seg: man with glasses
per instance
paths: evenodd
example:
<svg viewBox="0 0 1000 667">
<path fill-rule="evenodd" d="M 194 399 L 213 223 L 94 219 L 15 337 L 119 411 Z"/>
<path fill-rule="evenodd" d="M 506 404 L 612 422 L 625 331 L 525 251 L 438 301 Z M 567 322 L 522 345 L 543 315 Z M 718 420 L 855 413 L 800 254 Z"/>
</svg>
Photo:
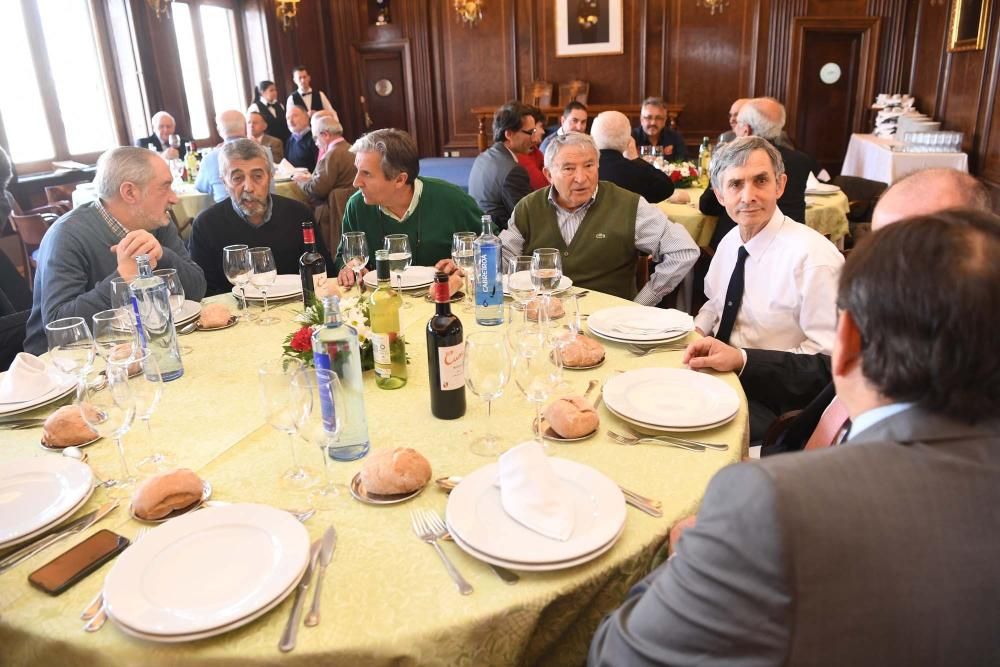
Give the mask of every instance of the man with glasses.
<svg viewBox="0 0 1000 667">
<path fill-rule="evenodd" d="M 634 128 L 632 134 L 637 146 L 641 150 L 645 146 L 662 147 L 664 160 L 674 162 L 686 160 L 686 151 L 683 137 L 677 132 L 667 127 L 667 115 L 665 102 L 660 97 L 648 97 L 642 104 L 640 115 L 640 127 Z"/>
<path fill-rule="evenodd" d="M 511 101 L 501 107 L 494 115 L 493 126 L 494 144 L 476 158 L 469 176 L 469 193 L 476 201 L 485 214 L 491 215 L 494 223 L 501 229 L 506 229 L 509 219 L 516 204 L 532 191 L 528 172 L 518 163 L 517 154 L 529 154 L 535 144 L 533 138 L 543 130 L 538 127 L 533 114 L 534 108 L 516 101 Z"/>
</svg>

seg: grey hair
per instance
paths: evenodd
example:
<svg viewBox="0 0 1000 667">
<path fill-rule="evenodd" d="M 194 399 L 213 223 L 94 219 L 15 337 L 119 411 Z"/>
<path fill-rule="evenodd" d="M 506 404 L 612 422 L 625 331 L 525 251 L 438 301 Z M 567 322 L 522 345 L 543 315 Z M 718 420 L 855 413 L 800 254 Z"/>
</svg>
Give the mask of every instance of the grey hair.
<svg viewBox="0 0 1000 667">
<path fill-rule="evenodd" d="M 328 112 L 315 114 L 311 120 L 313 126 L 314 135 L 325 132 L 335 136 L 342 136 L 344 132 L 343 126 L 335 115 Z"/>
<path fill-rule="evenodd" d="M 261 159 L 265 162 L 269 175 L 273 177 L 274 166 L 272 157 L 264 146 L 250 139 L 240 138 L 224 143 L 219 149 L 219 158 L 218 162 L 220 175 L 224 178 L 231 160 L 245 160 Z"/>
<path fill-rule="evenodd" d="M 779 137 L 784 127 L 786 120 L 786 114 L 784 106 L 772 98 L 756 98 L 748 101 L 740 108 L 737 117 L 737 122 L 749 126 L 753 135 L 773 140 Z M 763 111 L 757 104 L 758 100 L 766 100 L 775 104 L 779 112 L 778 117 L 773 117 Z"/>
<path fill-rule="evenodd" d="M 599 158 L 599 152 L 594 140 L 591 136 L 583 133 L 572 132 L 567 134 L 554 136 L 549 142 L 544 155 L 544 164 L 545 168 L 552 168 L 554 162 L 559 152 L 564 148 L 570 146 L 582 146 L 588 148 L 594 152 L 595 158 Z"/>
<path fill-rule="evenodd" d="M 621 152 L 625 151 L 631 137 L 631 124 L 627 116 L 618 111 L 605 111 L 597 115 L 592 124 L 591 134 L 597 149 L 611 149 Z"/>
<path fill-rule="evenodd" d="M 722 179 L 724 172 L 732 167 L 740 167 L 745 165 L 754 151 L 763 150 L 770 159 L 774 172 L 775 178 L 779 179 L 785 172 L 783 160 L 777 149 L 767 140 L 758 136 L 749 136 L 747 137 L 739 137 L 722 145 L 712 157 L 711 162 L 710 175 L 712 187 L 720 192 L 723 188 Z"/>
<path fill-rule="evenodd" d="M 405 173 L 407 177 L 407 184 L 412 186 L 419 174 L 419 159 L 416 143 L 410 134 L 402 130 L 391 128 L 372 131 L 356 140 L 349 150 L 355 154 L 364 152 L 381 154 L 380 167 L 386 180 L 393 180 L 401 173 Z"/>
<path fill-rule="evenodd" d="M 176 122 L 175 118 L 168 112 L 162 110 L 155 113 L 151 118 L 151 123 L 154 128 L 158 123 L 159 119 L 163 117 L 168 117 Z"/>
<path fill-rule="evenodd" d="M 641 105 L 642 107 L 647 106 L 654 106 L 666 110 L 666 104 L 662 97 L 655 96 L 651 96 L 644 99 Z"/>
<path fill-rule="evenodd" d="M 153 159 L 163 159 L 148 149 L 126 146 L 108 149 L 98 159 L 94 178 L 95 190 L 101 199 L 107 201 L 120 196 L 121 186 L 127 182 L 132 183 L 143 189 L 155 176 Z"/>
<path fill-rule="evenodd" d="M 246 118 L 239 110 L 228 110 L 216 114 L 216 127 L 219 134 L 223 139 L 230 138 L 236 136 L 245 136 L 246 128 Z"/>
</svg>

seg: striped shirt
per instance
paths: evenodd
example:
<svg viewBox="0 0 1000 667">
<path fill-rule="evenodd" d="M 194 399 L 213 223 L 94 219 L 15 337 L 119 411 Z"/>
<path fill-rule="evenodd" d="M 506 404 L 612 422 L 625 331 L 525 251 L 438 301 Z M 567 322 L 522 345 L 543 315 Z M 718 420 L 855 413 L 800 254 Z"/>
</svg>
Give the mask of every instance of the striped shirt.
<svg viewBox="0 0 1000 667">
<path fill-rule="evenodd" d="M 100 199 L 96 199 L 95 207 L 101 217 L 107 225 L 111 232 L 118 240 L 122 240 L 129 231 L 107 211 Z"/>
</svg>

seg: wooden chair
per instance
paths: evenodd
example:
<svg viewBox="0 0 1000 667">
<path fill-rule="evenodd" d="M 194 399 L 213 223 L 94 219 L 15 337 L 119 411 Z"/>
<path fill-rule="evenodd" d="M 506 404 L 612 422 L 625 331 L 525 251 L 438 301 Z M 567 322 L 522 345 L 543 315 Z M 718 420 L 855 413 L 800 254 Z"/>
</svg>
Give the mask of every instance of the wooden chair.
<svg viewBox="0 0 1000 667">
<path fill-rule="evenodd" d="M 61 215 L 65 212 L 61 207 L 48 204 L 27 210 L 22 209 L 14 196 L 8 190 L 6 196 L 7 200 L 11 207 L 13 213 L 17 215 L 23 215 L 44 214 L 53 215 L 57 217 Z"/>
<path fill-rule="evenodd" d="M 559 85 L 559 106 L 564 107 L 571 101 L 577 101 L 585 105 L 587 104 L 587 100 L 589 93 L 589 82 L 581 80 L 573 80 Z"/>
<path fill-rule="evenodd" d="M 652 260 L 652 256 L 644 254 L 640 254 L 637 256 L 635 276 L 637 290 L 641 290 L 646 285 L 649 280 L 650 274 L 650 265 Z"/>
<path fill-rule="evenodd" d="M 22 259 L 25 269 L 25 274 L 29 287 L 33 287 L 34 270 L 36 265 L 33 255 L 38 248 L 51 223 L 46 217 L 40 214 L 21 215 L 11 214 L 9 218 L 11 225 L 19 238 L 22 252 Z"/>
<path fill-rule="evenodd" d="M 550 107 L 552 103 L 553 83 L 544 81 L 533 81 L 522 85 L 521 98 L 522 102 L 538 107 Z"/>
<path fill-rule="evenodd" d="M 863 178 L 843 175 L 838 175 L 832 179 L 833 184 L 839 186 L 849 200 L 850 209 L 848 216 L 852 245 L 858 242 L 866 234 L 870 231 L 870 224 L 873 210 L 878 200 L 888 187 L 886 183 Z"/>
<path fill-rule="evenodd" d="M 65 184 L 61 185 L 47 186 L 43 189 L 45 189 L 46 198 L 49 205 L 61 207 L 66 212 L 73 209 L 72 200 L 72 193 L 75 188 L 75 184 Z"/>
<path fill-rule="evenodd" d="M 330 211 L 330 215 L 329 230 L 327 230 L 328 238 L 324 239 L 331 256 L 336 256 L 339 246 L 342 234 L 342 222 L 348 199 L 357 191 L 357 188 L 353 187 L 341 188 L 332 190 L 328 196 L 328 204 Z"/>
</svg>

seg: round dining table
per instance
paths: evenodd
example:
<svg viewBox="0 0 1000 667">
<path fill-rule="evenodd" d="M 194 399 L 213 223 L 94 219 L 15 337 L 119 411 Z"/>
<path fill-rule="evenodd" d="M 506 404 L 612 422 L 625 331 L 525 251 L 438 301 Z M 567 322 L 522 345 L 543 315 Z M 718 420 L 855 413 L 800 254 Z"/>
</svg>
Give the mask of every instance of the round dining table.
<svg viewBox="0 0 1000 667">
<path fill-rule="evenodd" d="M 443 514 L 449 496 L 432 482 L 414 499 L 398 505 L 376 506 L 359 503 L 344 489 L 331 510 L 319 511 L 304 523 L 314 541 L 332 524 L 339 536 L 322 591 L 322 621 L 318 627 L 301 627 L 293 654 L 279 653 L 278 643 L 292 604 L 290 597 L 256 621 L 222 635 L 188 643 L 154 643 L 129 637 L 110 621 L 99 633 L 84 633 L 79 614 L 100 589 L 111 565 L 106 565 L 57 598 L 30 587 L 27 574 L 103 527 L 131 538 L 144 526 L 131 518 L 125 504 L 94 527 L 0 575 L 0 640 L 4 664 L 101 665 L 164 664 L 222 664 L 261 665 L 294 660 L 302 664 L 369 665 L 579 665 L 584 661 L 591 637 L 601 619 L 620 604 L 630 587 L 665 559 L 669 528 L 678 519 L 696 511 L 710 478 L 721 468 L 744 458 L 748 438 L 746 401 L 735 373 L 718 374 L 737 393 L 741 404 L 733 421 L 685 436 L 729 445 L 728 450 L 694 452 L 665 446 L 616 444 L 605 432 L 629 427 L 600 405 L 598 434 L 580 442 L 550 444 L 550 455 L 590 465 L 622 486 L 662 502 L 663 516 L 657 519 L 628 506 L 624 531 L 608 553 L 567 570 L 520 573 L 521 581 L 511 586 L 452 542 L 440 543 L 475 592 L 460 596 L 431 546 L 417 539 L 411 529 L 410 510 L 425 508 Z M 292 319 L 302 308 L 300 300 L 274 306 L 279 323 L 265 327 L 244 319 L 232 328 L 182 336 L 184 376 L 166 384 L 149 433 L 139 423 L 123 438 L 127 457 L 133 462 L 155 450 L 212 483 L 214 501 L 266 503 L 277 508 L 302 509 L 310 504 L 305 493 L 283 490 L 278 477 L 292 463 L 287 436 L 267 425 L 258 397 L 257 368 L 281 356 L 283 339 L 300 326 Z M 403 296 L 410 307 L 401 312 L 409 359 L 407 385 L 397 390 L 380 390 L 367 372 L 364 391 L 372 449 L 415 447 L 430 461 L 433 478 L 466 475 L 493 461 L 470 452 L 470 442 L 489 427 L 508 447 L 531 439 L 534 410 L 511 381 L 487 418 L 486 404 L 468 391 L 466 416 L 448 421 L 435 419 L 430 413 L 425 328 L 434 306 L 423 298 Z M 682 367 L 682 351 L 665 351 L 637 357 L 620 344 L 605 341 L 606 362 L 590 371 L 564 370 L 565 391 L 582 395 L 591 379 L 602 382 L 619 372 L 648 367 Z M 1 431 L 0 466 L 22 458 L 60 456 L 39 446 L 40 428 Z M 97 477 L 104 478 L 118 474 L 117 454 L 111 440 L 101 440 L 85 449 Z M 578 301 L 583 314 L 628 302 L 592 290 Z M 346 486 L 366 461 L 329 462 L 331 479 Z M 320 470 L 323 463 L 322 452 L 296 439 L 298 460 Z M 467 335 L 479 329 L 472 314 L 454 304 Z M 107 500 L 105 490 L 99 487 L 79 513 L 91 511 Z M 209 298 L 237 309 L 231 294 Z M 43 416 L 56 408 L 51 404 L 26 416 Z"/>
</svg>

